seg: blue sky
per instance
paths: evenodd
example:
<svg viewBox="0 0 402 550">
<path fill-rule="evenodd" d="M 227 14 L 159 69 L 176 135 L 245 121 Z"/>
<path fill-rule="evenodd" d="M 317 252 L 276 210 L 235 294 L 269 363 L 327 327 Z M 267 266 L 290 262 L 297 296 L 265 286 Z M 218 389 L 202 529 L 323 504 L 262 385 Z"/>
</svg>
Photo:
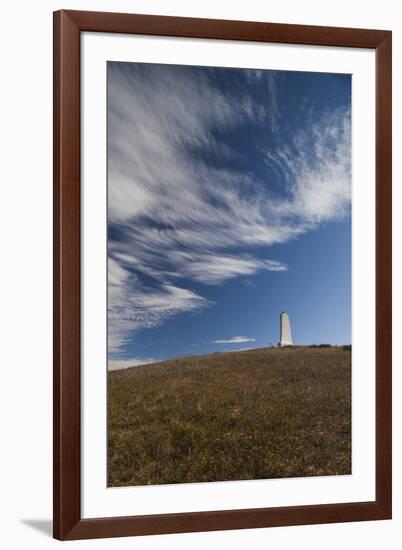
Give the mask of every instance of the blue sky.
<svg viewBox="0 0 402 550">
<path fill-rule="evenodd" d="M 351 79 L 350 75 L 108 62 L 108 334 L 109 368 L 118 368 L 171 357 L 276 345 L 279 339 L 279 313 L 284 310 L 289 314 L 295 344 L 329 343 L 342 344 L 351 342 Z"/>
</svg>

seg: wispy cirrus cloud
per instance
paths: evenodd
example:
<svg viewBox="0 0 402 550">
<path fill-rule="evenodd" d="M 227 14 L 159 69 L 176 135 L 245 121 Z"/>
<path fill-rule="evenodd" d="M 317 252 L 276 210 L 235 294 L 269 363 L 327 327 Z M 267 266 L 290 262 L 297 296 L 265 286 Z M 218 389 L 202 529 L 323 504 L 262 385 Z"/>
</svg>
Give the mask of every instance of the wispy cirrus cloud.
<svg viewBox="0 0 402 550">
<path fill-rule="evenodd" d="M 167 283 L 163 283 L 156 286 L 148 286 L 143 284 L 137 275 L 124 268 L 111 257 L 108 261 L 108 348 L 109 354 L 115 354 L 122 351 L 130 334 L 140 329 L 157 326 L 164 320 L 181 312 L 189 312 L 206 307 L 211 304 L 207 299 L 190 290 L 178 287 Z"/>
<path fill-rule="evenodd" d="M 185 276 L 202 283 L 207 284 L 220 284 L 225 281 L 236 277 L 250 275 L 260 271 L 287 271 L 287 265 L 278 261 L 270 260 L 261 260 L 245 255 L 233 256 L 217 254 L 210 255 L 187 252 L 179 252 L 175 255 L 176 259 L 175 265 L 178 267 L 179 276 Z"/>
<path fill-rule="evenodd" d="M 273 169 L 280 170 L 288 182 L 290 195 L 287 200 L 279 200 L 274 207 L 281 217 L 290 217 L 301 223 L 311 224 L 315 225 L 327 221 L 343 218 L 349 214 L 351 201 L 351 115 L 349 109 L 338 109 L 331 112 L 325 112 L 319 122 L 311 122 L 311 127 L 305 130 L 300 130 L 289 142 L 287 146 L 275 152 L 266 151 L 266 161 Z"/>
<path fill-rule="evenodd" d="M 244 343 L 253 342 L 257 341 L 254 338 L 250 338 L 245 336 L 233 336 L 233 337 L 226 339 L 219 339 L 212 341 L 212 343 L 217 344 L 239 344 Z"/>
<path fill-rule="evenodd" d="M 178 313 L 195 311 L 213 305 L 198 290 L 190 289 L 191 284 L 220 285 L 237 277 L 251 276 L 262 271 L 287 271 L 288 265 L 276 259 L 254 254 L 256 250 L 287 242 L 324 222 L 348 216 L 350 205 L 350 112 L 343 109 L 324 114 L 295 133 L 283 145 L 263 147 L 261 155 L 267 166 L 266 180 L 274 176 L 282 182 L 282 190 L 274 192 L 263 176 L 233 167 L 229 161 L 239 153 L 221 135 L 260 125 L 268 126 L 272 134 L 279 131 L 282 119 L 278 83 L 274 73 L 250 71 L 244 80 L 250 83 L 239 93 L 217 86 L 213 73 L 169 66 L 113 63 L 108 66 L 108 222 L 114 233 L 108 244 L 109 270 L 109 352 L 119 354 L 135 331 L 159 325 Z M 267 102 L 257 101 L 253 93 L 253 77 L 263 84 Z"/>
</svg>

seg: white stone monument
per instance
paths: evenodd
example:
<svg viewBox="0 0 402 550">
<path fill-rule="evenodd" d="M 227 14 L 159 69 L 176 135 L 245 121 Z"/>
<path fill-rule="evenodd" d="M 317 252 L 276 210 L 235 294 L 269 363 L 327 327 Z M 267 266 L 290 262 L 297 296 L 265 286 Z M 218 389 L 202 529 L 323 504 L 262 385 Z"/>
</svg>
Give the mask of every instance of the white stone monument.
<svg viewBox="0 0 402 550">
<path fill-rule="evenodd" d="M 280 315 L 280 340 L 279 347 L 286 346 L 293 346 L 290 322 L 288 315 L 283 311 Z"/>
</svg>

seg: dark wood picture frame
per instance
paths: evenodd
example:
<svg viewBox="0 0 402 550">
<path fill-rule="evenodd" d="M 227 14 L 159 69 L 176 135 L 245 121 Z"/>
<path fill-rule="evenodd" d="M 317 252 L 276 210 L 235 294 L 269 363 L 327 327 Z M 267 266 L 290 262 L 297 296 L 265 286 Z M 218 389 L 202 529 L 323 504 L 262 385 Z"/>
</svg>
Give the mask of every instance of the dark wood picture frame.
<svg viewBox="0 0 402 550">
<path fill-rule="evenodd" d="M 390 31 L 321 27 L 236 21 L 62 10 L 54 13 L 54 537 L 63 540 L 187 532 L 386 519 L 391 518 L 392 502 L 391 402 L 391 160 L 391 97 L 392 35 Z M 332 504 L 150 515 L 81 519 L 80 413 L 80 199 L 80 33 L 84 31 L 280 43 L 365 48 L 375 49 L 376 65 L 376 497 L 375 501 Z"/>
</svg>

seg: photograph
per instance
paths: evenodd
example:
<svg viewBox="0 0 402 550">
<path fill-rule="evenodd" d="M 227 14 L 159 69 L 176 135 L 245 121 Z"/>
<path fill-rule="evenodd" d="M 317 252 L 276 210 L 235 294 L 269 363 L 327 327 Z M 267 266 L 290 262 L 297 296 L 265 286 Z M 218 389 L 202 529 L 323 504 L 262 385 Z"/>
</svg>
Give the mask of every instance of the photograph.
<svg viewBox="0 0 402 550">
<path fill-rule="evenodd" d="M 344 74 L 107 61 L 107 415 L 107 486 L 113 487 L 346 475 L 352 475 L 351 406 L 352 347 L 351 312 L 351 74 Z"/>
</svg>

